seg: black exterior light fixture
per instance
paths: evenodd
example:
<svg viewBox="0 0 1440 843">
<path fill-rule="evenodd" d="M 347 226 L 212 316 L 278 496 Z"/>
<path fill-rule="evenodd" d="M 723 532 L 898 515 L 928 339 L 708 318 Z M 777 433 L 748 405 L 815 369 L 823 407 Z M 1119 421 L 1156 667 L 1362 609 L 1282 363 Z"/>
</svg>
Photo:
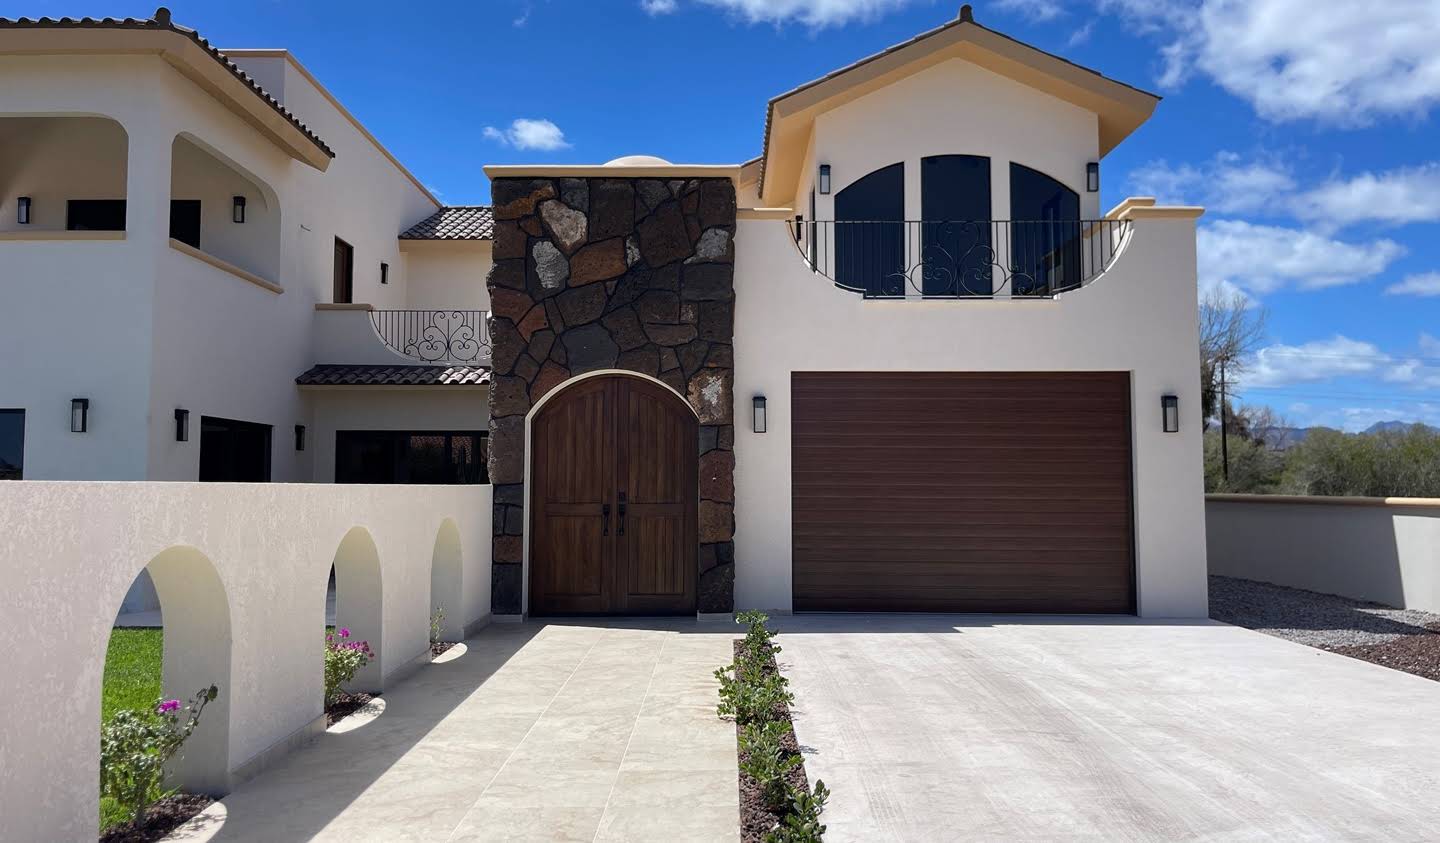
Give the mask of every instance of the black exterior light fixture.
<svg viewBox="0 0 1440 843">
<path fill-rule="evenodd" d="M 305 451 L 306 429 L 304 425 L 294 425 L 295 449 L 298 453 Z"/>
<path fill-rule="evenodd" d="M 756 395 L 752 401 L 752 430 L 756 433 L 765 433 L 767 429 L 767 401 L 765 396 L 761 395 Z"/>
<path fill-rule="evenodd" d="M 70 427 L 72 433 L 84 433 L 88 431 L 88 422 L 89 398 L 74 398 L 71 402 Z"/>
<path fill-rule="evenodd" d="M 1161 400 L 1162 406 L 1162 417 L 1163 431 L 1167 433 L 1175 433 L 1179 431 L 1179 418 L 1178 397 L 1174 395 L 1164 395 Z"/>
<path fill-rule="evenodd" d="M 1099 162 L 1089 162 L 1086 166 L 1087 188 L 1087 192 L 1098 192 L 1100 188 L 1100 183 Z"/>
<path fill-rule="evenodd" d="M 245 224 L 246 206 L 247 201 L 245 196 L 238 195 L 233 197 L 232 214 L 232 221 L 237 224 Z"/>
<path fill-rule="evenodd" d="M 819 167 L 818 178 L 818 192 L 823 195 L 827 195 L 831 193 L 831 165 L 822 163 Z"/>
<path fill-rule="evenodd" d="M 176 437 L 176 442 L 185 442 L 189 441 L 189 410 L 177 408 L 174 412 Z"/>
<path fill-rule="evenodd" d="M 23 225 L 27 225 L 31 224 L 32 203 L 32 198 L 28 196 L 20 196 L 17 201 L 17 224 Z"/>
</svg>

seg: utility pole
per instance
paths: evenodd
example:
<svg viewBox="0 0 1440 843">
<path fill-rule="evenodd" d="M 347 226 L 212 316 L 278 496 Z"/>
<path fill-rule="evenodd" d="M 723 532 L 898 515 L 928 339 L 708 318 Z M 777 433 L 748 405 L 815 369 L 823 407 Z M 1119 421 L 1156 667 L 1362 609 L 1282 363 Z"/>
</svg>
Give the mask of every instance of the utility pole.
<svg viewBox="0 0 1440 843">
<path fill-rule="evenodd" d="M 1219 399 L 1220 405 L 1222 465 L 1222 475 L 1228 487 L 1229 474 L 1228 467 L 1228 425 L 1226 383 L 1226 358 L 1221 356 L 1220 363 Z"/>
</svg>

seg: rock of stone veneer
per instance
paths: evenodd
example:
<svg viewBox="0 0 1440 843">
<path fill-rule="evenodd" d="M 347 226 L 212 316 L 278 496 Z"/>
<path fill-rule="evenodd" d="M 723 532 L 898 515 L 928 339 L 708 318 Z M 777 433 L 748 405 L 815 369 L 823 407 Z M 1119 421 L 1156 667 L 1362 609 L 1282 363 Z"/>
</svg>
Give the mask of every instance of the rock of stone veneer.
<svg viewBox="0 0 1440 843">
<path fill-rule="evenodd" d="M 685 223 L 685 218 L 676 202 L 665 202 L 638 225 L 642 259 L 652 267 L 660 267 L 670 263 L 682 260 L 692 254 L 692 242 Z"/>
<path fill-rule="evenodd" d="M 495 222 L 492 247 L 492 258 L 496 260 L 524 258 L 526 254 L 527 237 L 517 222 L 508 220 Z"/>
<path fill-rule="evenodd" d="M 643 323 L 644 330 L 650 341 L 662 346 L 679 346 L 693 341 L 696 336 L 696 329 L 694 325 L 673 324 Z"/>
<path fill-rule="evenodd" d="M 616 363 L 616 367 L 623 370 L 633 371 L 655 377 L 659 374 L 659 351 L 656 345 L 645 345 L 638 348 L 623 352 L 619 356 Z"/>
<path fill-rule="evenodd" d="M 638 198 L 642 201 L 647 212 L 653 210 L 665 201 L 669 200 L 674 197 L 666 184 L 657 180 L 646 179 L 635 182 L 635 190 Z"/>
<path fill-rule="evenodd" d="M 585 246 L 572 256 L 570 263 L 570 280 L 572 285 L 580 285 L 617 278 L 625 274 L 628 267 L 625 257 L 625 246 L 622 238 L 613 238 Z"/>
<path fill-rule="evenodd" d="M 564 178 L 559 180 L 560 194 L 560 199 L 571 208 L 584 212 L 588 211 L 589 205 L 589 188 L 587 180 L 578 178 Z"/>
<path fill-rule="evenodd" d="M 735 463 L 733 451 L 713 450 L 701 456 L 699 481 L 701 499 L 728 503 L 734 500 L 733 468 Z"/>
<path fill-rule="evenodd" d="M 501 417 L 526 414 L 530 407 L 527 385 L 524 379 L 514 375 L 495 377 L 490 388 L 490 410 L 492 417 Z"/>
<path fill-rule="evenodd" d="M 639 318 L 633 309 L 629 307 L 623 307 L 605 315 L 601 322 L 622 351 L 628 351 L 645 345 L 648 341 L 642 328 Z"/>
<path fill-rule="evenodd" d="M 702 369 L 688 379 L 688 397 L 691 404 L 695 409 L 701 424 L 729 424 L 732 417 L 732 377 L 728 371 L 719 369 Z"/>
<path fill-rule="evenodd" d="M 727 264 L 697 264 L 684 267 L 680 291 L 681 298 L 688 301 L 707 301 L 730 300 L 734 297 L 733 282 L 733 268 Z"/>
<path fill-rule="evenodd" d="M 591 324 L 567 331 L 562 338 L 572 374 L 576 374 L 613 367 L 618 356 L 619 348 L 602 325 Z"/>
<path fill-rule="evenodd" d="M 548 319 L 544 307 L 536 305 L 531 308 L 517 326 L 517 330 L 525 341 L 529 342 L 536 332 L 548 326 Z M 544 359 L 542 355 L 536 359 Z"/>
<path fill-rule="evenodd" d="M 730 232 L 722 228 L 712 228 L 703 232 L 695 246 L 694 255 L 686 260 L 686 263 L 715 262 L 733 262 L 733 242 Z"/>
<path fill-rule="evenodd" d="M 576 210 L 557 200 L 548 200 L 539 204 L 539 215 L 552 240 L 568 255 L 573 253 L 586 242 L 588 230 L 588 221 L 585 213 Z"/>
<path fill-rule="evenodd" d="M 527 349 L 532 358 L 538 360 L 545 360 L 549 355 L 556 338 L 553 330 L 543 329 L 535 332 L 530 339 Z"/>
<path fill-rule="evenodd" d="M 554 292 L 563 288 L 569 277 L 569 264 L 564 254 L 550 241 L 538 241 L 532 249 L 536 273 L 541 287 L 545 290 Z"/>
<path fill-rule="evenodd" d="M 568 370 L 552 361 L 545 361 L 531 386 L 529 392 L 530 400 L 532 405 L 540 400 L 543 396 L 570 377 Z"/>
<path fill-rule="evenodd" d="M 698 336 L 703 339 L 728 343 L 733 336 L 733 304 L 728 301 L 707 301 L 701 303 L 698 324 Z"/>
<path fill-rule="evenodd" d="M 635 226 L 634 205 L 634 189 L 629 181 L 620 179 L 601 179 L 590 182 L 589 235 L 594 241 L 632 234 Z"/>
<path fill-rule="evenodd" d="M 490 461 L 489 469 L 491 482 L 497 484 L 524 483 L 524 415 L 515 415 L 491 419 L 489 435 Z"/>
<path fill-rule="evenodd" d="M 492 184 L 492 207 L 494 218 L 499 221 L 514 220 L 532 214 L 539 203 L 547 199 L 553 199 L 556 195 L 554 183 L 546 179 L 497 179 Z"/>
<path fill-rule="evenodd" d="M 698 582 L 697 609 L 699 613 L 730 613 L 733 609 L 734 564 L 717 565 L 701 574 Z"/>
<path fill-rule="evenodd" d="M 667 291 L 651 290 L 641 295 L 634 305 L 635 312 L 641 321 L 645 323 L 675 323 L 679 321 L 679 313 L 680 301 L 678 295 Z"/>
<path fill-rule="evenodd" d="M 603 286 L 588 285 L 580 287 L 573 287 L 561 293 L 556 300 L 566 327 L 571 328 L 595 321 L 603 314 L 606 302 L 606 295 Z"/>
<path fill-rule="evenodd" d="M 533 300 L 523 291 L 506 288 L 496 288 L 491 294 L 491 313 L 498 317 L 519 323 L 534 304 Z"/>
<path fill-rule="evenodd" d="M 702 228 L 709 228 L 718 226 L 733 227 L 736 219 L 736 203 L 733 185 L 727 180 L 712 180 L 703 181 L 699 187 L 698 222 Z"/>
</svg>

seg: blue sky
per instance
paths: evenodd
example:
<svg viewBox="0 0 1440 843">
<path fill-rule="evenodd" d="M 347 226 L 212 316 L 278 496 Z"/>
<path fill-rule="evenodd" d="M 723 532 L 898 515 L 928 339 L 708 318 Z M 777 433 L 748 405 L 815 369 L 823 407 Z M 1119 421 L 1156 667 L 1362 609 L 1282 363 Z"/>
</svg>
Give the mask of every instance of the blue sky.
<svg viewBox="0 0 1440 843">
<path fill-rule="evenodd" d="M 1434 113 L 1440 102 L 1440 1 L 1414 0 L 1350 3 L 1289 0 L 983 0 L 974 4 L 978 22 L 1165 97 L 1152 120 L 1103 161 L 1103 206 L 1135 193 L 1208 206 L 1199 234 L 1202 287 L 1242 293 L 1268 312 L 1267 339 L 1244 381 L 1243 402 L 1270 405 L 1292 422 L 1360 429 L 1380 419 L 1440 421 L 1440 138 Z M 959 4 L 906 0 L 493 0 L 396 5 L 370 2 L 173 2 L 174 18 L 223 47 L 287 47 L 444 201 L 456 204 L 488 201 L 484 163 L 599 161 L 644 152 L 683 162 L 739 162 L 758 153 L 767 98 L 953 18 Z M 4 1 L 0 15 L 150 15 L 151 7 L 70 0 Z"/>
</svg>

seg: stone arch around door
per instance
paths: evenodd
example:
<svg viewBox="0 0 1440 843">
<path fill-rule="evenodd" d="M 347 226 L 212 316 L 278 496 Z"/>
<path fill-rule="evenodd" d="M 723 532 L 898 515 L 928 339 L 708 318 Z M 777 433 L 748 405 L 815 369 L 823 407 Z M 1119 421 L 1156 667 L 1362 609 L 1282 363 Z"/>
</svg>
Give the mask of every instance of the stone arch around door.
<svg viewBox="0 0 1440 843">
<path fill-rule="evenodd" d="M 733 610 L 734 552 L 733 362 L 735 191 L 729 178 L 498 178 L 492 184 L 495 221 L 492 269 L 486 281 L 491 298 L 492 372 L 488 466 L 495 493 L 491 611 L 500 616 L 524 612 L 526 532 L 531 521 L 526 511 L 527 417 L 546 395 L 579 375 L 614 370 L 633 372 L 660 381 L 684 399 L 694 411 L 697 467 L 696 608 L 703 613 Z"/>
<path fill-rule="evenodd" d="M 526 573 L 527 609 L 533 615 L 692 614 L 696 612 L 699 490 L 697 476 L 698 423 L 694 411 L 677 393 L 659 381 L 629 372 L 606 372 L 577 378 L 548 393 L 530 415 Z"/>
</svg>

